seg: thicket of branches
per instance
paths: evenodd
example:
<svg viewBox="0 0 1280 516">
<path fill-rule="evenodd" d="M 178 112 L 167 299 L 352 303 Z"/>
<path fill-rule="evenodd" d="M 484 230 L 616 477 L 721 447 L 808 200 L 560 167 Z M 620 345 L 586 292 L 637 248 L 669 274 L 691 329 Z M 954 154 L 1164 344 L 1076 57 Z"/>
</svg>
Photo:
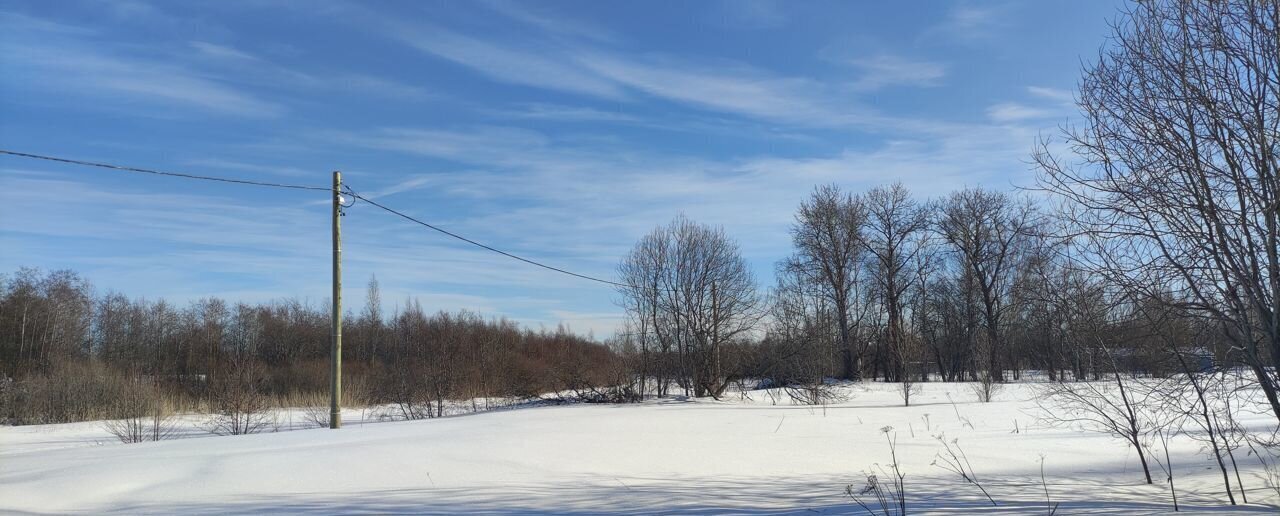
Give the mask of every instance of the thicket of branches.
<svg viewBox="0 0 1280 516">
<path fill-rule="evenodd" d="M 1220 2 L 1142 2 L 1126 13 L 1097 62 L 1085 70 L 1077 102 L 1084 122 L 1063 132 L 1070 154 L 1055 153 L 1047 141 L 1035 155 L 1041 187 L 1060 201 L 1063 232 L 1079 250 L 1079 267 L 1133 299 L 1157 304 L 1216 327 L 1236 357 L 1250 369 L 1275 414 L 1280 417 L 1276 370 L 1280 362 L 1280 144 L 1280 5 L 1268 1 L 1236 0 Z"/>
<path fill-rule="evenodd" d="M 48 423 L 110 418 L 153 417 L 158 402 L 177 410 L 202 410 L 222 416 L 212 423 L 221 433 L 251 433 L 266 424 L 258 417 L 263 407 L 309 394 L 327 396 L 330 322 L 327 308 L 289 299 L 260 304 L 230 303 L 217 299 L 202 299 L 181 307 L 162 300 L 131 299 L 120 293 L 96 294 L 88 281 L 73 272 L 23 269 L 0 279 L 0 419 L 18 423 Z M 409 301 L 392 314 L 383 316 L 376 282 L 370 282 L 365 310 L 345 315 L 343 370 L 353 403 L 395 403 L 408 418 L 443 414 L 443 401 L 495 397 L 522 398 L 564 392 L 601 400 L 614 395 L 607 387 L 618 384 L 620 361 L 608 348 L 560 328 L 554 331 L 528 331 L 505 319 L 486 319 L 472 312 L 427 314 L 416 301 Z"/>
</svg>

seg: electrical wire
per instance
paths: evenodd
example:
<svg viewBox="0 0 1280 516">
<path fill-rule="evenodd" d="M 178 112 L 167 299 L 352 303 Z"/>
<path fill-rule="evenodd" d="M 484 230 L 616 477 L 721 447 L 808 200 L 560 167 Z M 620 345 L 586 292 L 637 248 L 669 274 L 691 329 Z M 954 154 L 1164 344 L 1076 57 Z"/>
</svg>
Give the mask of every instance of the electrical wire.
<svg viewBox="0 0 1280 516">
<path fill-rule="evenodd" d="M 318 187 L 227 178 L 157 170 L 33 154 L 0 149 L 0 154 L 18 157 L 123 171 L 189 179 L 277 188 L 332 192 L 332 187 Z M 344 185 L 341 193 L 363 201 L 373 206 L 414 223 L 488 251 L 541 268 L 570 276 L 611 286 L 629 289 L 648 289 L 652 287 L 639 287 L 579 273 L 556 267 L 501 250 L 431 224 L 362 196 Z M 348 208 L 350 204 L 344 204 L 342 208 Z"/>
<path fill-rule="evenodd" d="M 636 287 L 622 283 L 577 273 L 519 256 L 476 241 L 423 221 L 348 190 L 349 194 L 373 206 L 412 222 L 448 236 L 480 248 L 538 267 L 574 277 L 613 286 L 632 289 Z"/>
<path fill-rule="evenodd" d="M 279 188 L 316 191 L 332 191 L 332 187 L 322 187 L 264 182 L 240 179 L 234 179 L 174 172 L 169 172 L 117 165 L 26 153 L 0 149 L 0 154 L 26 158 L 116 170 L 182 178 L 237 184 Z"/>
</svg>

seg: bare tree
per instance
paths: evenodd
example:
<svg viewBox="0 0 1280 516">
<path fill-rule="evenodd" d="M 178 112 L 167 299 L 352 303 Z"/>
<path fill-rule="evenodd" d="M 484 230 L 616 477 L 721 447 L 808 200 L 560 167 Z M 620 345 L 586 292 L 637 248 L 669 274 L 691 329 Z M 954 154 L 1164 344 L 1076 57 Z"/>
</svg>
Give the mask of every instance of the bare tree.
<svg viewBox="0 0 1280 516">
<path fill-rule="evenodd" d="M 929 226 L 929 212 L 919 206 L 900 182 L 889 186 L 873 188 L 865 196 L 864 204 L 867 216 L 862 233 L 865 247 L 874 260 L 873 272 L 887 317 L 885 337 L 889 355 L 896 360 L 889 367 L 897 381 L 909 382 L 907 368 L 911 365 L 904 362 L 905 358 L 916 359 L 915 341 L 911 342 L 912 350 L 903 349 L 907 340 L 904 329 L 904 298 L 913 281 L 911 268 L 928 243 L 924 235 Z M 909 393 L 911 387 L 904 387 L 904 393 Z"/>
<path fill-rule="evenodd" d="M 624 306 L 634 314 L 648 315 L 659 341 L 673 344 L 678 353 L 682 383 L 696 396 L 719 397 L 732 381 L 725 370 L 722 352 L 728 342 L 748 335 L 762 315 L 762 303 L 753 277 L 736 244 L 719 228 L 713 228 L 679 216 L 669 226 L 657 228 L 642 240 L 619 267 L 624 280 L 639 279 L 643 281 L 620 288 Z"/>
<path fill-rule="evenodd" d="M 212 415 L 207 424 L 208 431 L 221 435 L 238 435 L 256 433 L 268 428 L 275 422 L 269 410 L 269 401 L 261 389 L 262 368 L 250 357 L 244 355 L 232 358 L 213 380 L 211 384 Z"/>
<path fill-rule="evenodd" d="M 382 310 L 382 304 L 380 284 L 375 276 L 371 275 L 366 290 L 366 302 L 355 329 L 359 329 L 358 333 L 360 345 L 358 349 L 358 356 L 363 360 L 368 361 L 379 355 L 380 347 L 385 344 L 386 334 L 385 322 Z"/>
<path fill-rule="evenodd" d="M 1010 304 L 1013 275 L 1029 246 L 1028 242 L 1037 221 L 1035 207 L 1027 199 L 1018 199 L 1003 193 L 974 188 L 954 192 L 942 201 L 937 226 L 940 235 L 950 246 L 966 285 L 978 300 L 985 333 L 978 343 L 984 353 L 975 357 L 980 373 L 989 376 L 989 381 L 1003 382 L 1003 360 L 1005 333 L 1003 322 Z"/>
<path fill-rule="evenodd" d="M 1164 395 L 1171 403 L 1172 408 L 1184 417 L 1180 420 L 1185 424 L 1191 424 L 1199 432 L 1183 432 L 1189 436 L 1204 443 L 1206 452 L 1210 453 L 1218 466 L 1224 482 L 1224 490 L 1231 505 L 1237 505 L 1224 456 L 1226 454 L 1234 465 L 1234 457 L 1230 457 L 1231 444 L 1221 421 L 1212 391 L 1220 378 L 1193 369 L 1181 351 L 1174 350 L 1175 356 L 1183 371 L 1180 381 L 1173 383 Z"/>
<path fill-rule="evenodd" d="M 971 289 L 966 288 L 968 274 L 961 273 L 958 277 L 941 273 L 931 267 L 919 278 L 920 288 L 918 310 L 915 314 L 918 329 L 944 381 L 963 381 L 966 371 L 972 371 L 974 350 L 978 328 L 977 305 Z"/>
<path fill-rule="evenodd" d="M 1162 449 L 1164 456 L 1164 460 L 1160 459 L 1159 454 L 1153 453 L 1148 445 L 1148 451 L 1155 460 L 1157 464 L 1166 475 L 1166 480 L 1170 490 L 1173 505 L 1176 512 L 1180 511 L 1176 494 L 1176 489 L 1174 481 L 1174 474 L 1175 468 L 1170 455 L 1168 443 L 1172 433 L 1177 433 L 1166 425 L 1157 425 L 1152 433 L 1158 441 Z"/>
<path fill-rule="evenodd" d="M 1054 424 L 1077 426 L 1084 430 L 1108 434 L 1121 439 L 1136 450 L 1147 484 L 1153 483 L 1144 445 L 1148 433 L 1152 428 L 1152 417 L 1146 412 L 1157 406 L 1164 393 L 1161 389 L 1127 378 L 1112 368 L 1110 382 L 1063 382 L 1047 384 L 1036 402 L 1040 405 L 1044 421 Z"/>
<path fill-rule="evenodd" d="M 773 381 L 773 385 L 784 387 L 794 402 L 810 405 L 820 405 L 840 400 L 841 396 L 838 388 L 827 381 L 827 377 L 836 370 L 840 347 L 831 345 L 839 341 L 833 314 L 827 297 L 815 291 L 820 287 L 809 282 L 784 262 L 779 267 L 776 277 L 777 284 L 772 291 L 770 307 L 773 323 L 761 344 L 763 350 L 760 375 Z"/>
<path fill-rule="evenodd" d="M 672 321 L 666 318 L 668 314 L 662 310 L 664 300 L 668 299 L 665 292 L 664 274 L 671 266 L 671 251 L 664 231 L 655 230 L 641 239 L 626 258 L 618 266 L 620 281 L 630 287 L 618 301 L 628 314 L 641 357 L 641 374 L 646 383 L 651 375 L 655 383 L 655 392 L 658 397 L 666 397 L 669 393 L 670 384 L 677 372 L 673 353 L 684 348 L 677 345 L 676 340 L 679 336 Z"/>
<path fill-rule="evenodd" d="M 1093 272 L 1139 296 L 1158 298 L 1156 289 L 1174 285 L 1179 308 L 1216 320 L 1253 373 L 1276 417 L 1280 418 L 1276 370 L 1280 363 L 1280 154 L 1277 150 L 1280 117 L 1280 2 L 1261 0 L 1198 2 L 1169 0 L 1136 3 L 1123 17 L 1098 60 L 1085 70 L 1077 102 L 1084 120 L 1081 127 L 1063 131 L 1076 159 L 1068 160 L 1053 154 L 1047 141 L 1034 156 L 1042 172 L 1039 185 L 1064 201 L 1064 215 Z"/>
<path fill-rule="evenodd" d="M 918 379 L 927 375 L 922 366 L 923 347 L 918 336 L 914 334 L 900 336 L 898 343 L 892 349 L 894 361 L 900 364 L 900 375 L 898 379 L 899 388 L 898 392 L 903 401 L 905 406 L 910 406 L 911 397 L 921 392 L 921 386 L 917 383 Z"/>
<path fill-rule="evenodd" d="M 815 189 L 808 200 L 802 202 L 791 230 L 795 253 L 793 258 L 786 263 L 808 282 L 819 287 L 817 291 L 830 301 L 839 333 L 839 342 L 842 359 L 842 377 L 849 379 L 860 378 L 865 347 L 858 335 L 859 316 L 854 314 L 857 309 L 862 256 L 866 247 L 862 238 L 862 230 L 867 218 L 866 206 L 858 197 L 842 192 L 836 185 L 824 185 Z"/>
<path fill-rule="evenodd" d="M 120 419 L 110 419 L 102 422 L 103 428 L 123 443 L 133 443 L 162 440 L 171 438 L 177 430 L 177 423 L 171 407 L 164 398 L 162 391 L 155 386 L 153 382 L 139 378 L 125 379 L 125 387 L 115 397 L 113 411 L 124 416 Z"/>
</svg>

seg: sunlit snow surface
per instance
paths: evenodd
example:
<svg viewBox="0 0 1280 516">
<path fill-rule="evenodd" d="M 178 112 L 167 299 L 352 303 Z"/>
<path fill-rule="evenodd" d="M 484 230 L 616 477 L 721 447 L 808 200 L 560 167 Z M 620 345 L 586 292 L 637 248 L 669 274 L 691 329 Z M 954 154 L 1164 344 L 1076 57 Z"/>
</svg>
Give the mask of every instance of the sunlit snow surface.
<svg viewBox="0 0 1280 516">
<path fill-rule="evenodd" d="M 1168 487 L 1153 460 L 1154 485 L 1145 485 L 1135 453 L 1117 438 L 1039 423 L 1034 384 L 1008 385 L 992 403 L 979 403 L 967 384 L 930 383 L 903 408 L 895 384 L 848 385 L 849 401 L 825 407 L 793 406 L 783 394 L 752 391 L 748 400 L 735 393 L 724 400 L 657 400 L 635 405 L 558 405 L 413 421 L 360 423 L 361 410 L 348 411 L 346 428 L 300 430 L 297 410 L 281 414 L 281 432 L 206 438 L 194 417 L 187 420 L 186 438 L 155 443 L 119 444 L 96 423 L 0 428 L 0 513 L 232 513 L 663 514 L 831 514 L 866 513 L 844 494 L 845 485 L 866 483 L 862 471 L 890 461 L 884 426 L 896 435 L 910 513 L 1045 514 L 1045 494 L 1039 477 L 1042 454 L 1051 501 L 1061 504 L 1057 514 L 1172 514 Z M 1220 472 L 1198 443 L 1179 435 L 1171 451 L 1182 514 L 1230 511 L 1276 514 L 1280 498 L 1265 486 L 1261 467 L 1245 448 L 1236 453 L 1251 504 L 1228 508 Z M 942 448 L 935 435 L 959 440 L 981 482 L 1000 505 L 992 508 L 978 489 L 932 463 Z M 1275 418 L 1261 411 L 1240 415 L 1246 425 L 1259 432 L 1274 428 Z"/>
</svg>

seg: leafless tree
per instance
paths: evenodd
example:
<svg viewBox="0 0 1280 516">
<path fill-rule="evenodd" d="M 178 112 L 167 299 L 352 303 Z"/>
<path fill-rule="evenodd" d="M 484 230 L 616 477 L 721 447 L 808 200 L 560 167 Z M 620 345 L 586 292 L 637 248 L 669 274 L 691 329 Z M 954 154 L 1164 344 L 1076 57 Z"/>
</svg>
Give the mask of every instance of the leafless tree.
<svg viewBox="0 0 1280 516">
<path fill-rule="evenodd" d="M 380 285 L 376 276 L 371 276 L 366 288 L 366 303 L 356 323 L 352 329 L 354 343 L 358 346 L 355 353 L 361 361 L 370 361 L 379 356 L 380 347 L 384 345 L 387 338 L 386 323 L 384 319 Z"/>
<path fill-rule="evenodd" d="M 666 227 L 659 227 L 641 240 L 618 268 L 627 286 L 620 288 L 624 307 L 631 311 L 633 318 L 648 318 L 652 323 L 652 330 L 663 347 L 677 352 L 681 382 L 693 395 L 719 397 L 732 381 L 726 372 L 722 353 L 728 342 L 748 335 L 763 314 L 763 306 L 753 277 L 735 242 L 730 239 L 721 228 L 713 228 L 679 216 Z"/>
<path fill-rule="evenodd" d="M 911 341 L 912 350 L 903 349 L 907 340 L 904 329 L 904 299 L 914 280 L 912 268 L 929 242 L 924 236 L 930 225 L 929 212 L 920 206 L 900 182 L 889 186 L 873 188 L 864 197 L 866 220 L 862 232 L 862 240 L 873 261 L 873 272 L 887 318 L 885 340 L 890 356 L 895 359 L 890 368 L 896 381 L 909 382 L 907 369 L 911 366 L 902 359 L 917 359 L 916 342 Z"/>
<path fill-rule="evenodd" d="M 913 396 L 921 392 L 921 386 L 917 383 L 918 379 L 927 375 L 927 371 L 923 370 L 923 347 L 919 337 L 914 334 L 907 334 L 900 337 L 898 343 L 892 348 L 895 361 L 901 365 L 901 375 L 898 379 L 898 392 L 903 401 L 905 406 L 909 406 Z"/>
<path fill-rule="evenodd" d="M 809 282 L 784 262 L 779 268 L 776 278 L 777 284 L 772 291 L 770 307 L 773 323 L 760 346 L 763 351 L 759 375 L 772 381 L 773 385 L 785 388 L 793 401 L 809 405 L 820 405 L 840 400 L 840 390 L 826 380 L 835 371 L 842 349 L 839 345 L 839 337 L 829 299 L 817 292 L 820 287 Z"/>
<path fill-rule="evenodd" d="M 1150 451 L 1150 447 L 1148 447 L 1149 452 L 1166 476 L 1166 480 L 1170 490 L 1173 505 L 1176 512 L 1180 511 L 1179 505 L 1177 500 L 1175 483 L 1174 482 L 1174 472 L 1175 468 L 1169 452 L 1169 440 L 1172 433 L 1176 433 L 1176 431 L 1165 426 L 1157 426 L 1152 433 L 1155 439 L 1160 445 L 1164 456 L 1164 460 L 1160 459 L 1159 455 Z"/>
<path fill-rule="evenodd" d="M 995 382 L 1003 381 L 1003 355 L 1006 332 L 1002 324 L 1010 304 L 1013 275 L 1025 253 L 1029 250 L 1028 242 L 1037 221 L 1035 206 L 1025 199 L 1019 199 L 1003 193 L 974 188 L 954 192 L 944 199 L 938 214 L 937 228 L 941 236 L 950 246 L 966 285 L 978 300 L 985 333 L 979 341 L 983 354 L 975 356 L 982 373 Z"/>
<path fill-rule="evenodd" d="M 1159 405 L 1165 394 L 1158 381 L 1142 382 L 1127 377 L 1115 367 L 1114 357 L 1108 353 L 1110 382 L 1063 382 L 1047 384 L 1037 399 L 1044 420 L 1051 424 L 1078 426 L 1084 430 L 1108 434 L 1121 439 L 1136 450 L 1147 484 L 1153 484 L 1144 443 L 1153 427 L 1152 417 L 1149 412 Z"/>
<path fill-rule="evenodd" d="M 976 337 L 979 328 L 977 303 L 973 295 L 973 289 L 967 288 L 969 274 L 962 273 L 958 276 L 939 273 L 940 267 L 928 270 L 918 281 L 922 284 L 916 317 L 917 327 L 943 379 L 947 381 L 963 381 L 966 372 L 973 372 Z"/>
<path fill-rule="evenodd" d="M 1131 325 L 1139 331 L 1129 336 L 1132 341 L 1152 340 L 1173 365 L 1175 372 L 1157 385 L 1161 402 L 1154 411 L 1149 425 L 1161 440 L 1161 444 L 1167 448 L 1167 433 L 1179 433 L 1203 444 L 1203 449 L 1216 463 L 1222 476 L 1227 497 L 1232 506 L 1236 504 L 1228 469 L 1228 461 L 1235 471 L 1242 497 L 1246 497 L 1233 452 L 1244 444 L 1244 434 L 1237 424 L 1232 400 L 1233 394 L 1225 385 L 1226 376 L 1198 360 L 1203 350 L 1193 344 L 1206 341 L 1213 329 L 1197 324 L 1168 300 L 1174 293 L 1166 291 L 1158 295 L 1164 300 L 1145 298 L 1134 304 Z"/>
<path fill-rule="evenodd" d="M 1099 59 L 1085 70 L 1077 102 L 1084 120 L 1080 126 L 1063 131 L 1074 158 L 1056 155 L 1047 141 L 1034 156 L 1041 170 L 1039 186 L 1063 201 L 1063 215 L 1092 272 L 1138 296 L 1158 299 L 1159 290 L 1174 285 L 1176 303 L 1190 314 L 1215 320 L 1253 373 L 1276 417 L 1280 418 L 1276 370 L 1280 362 L 1280 154 L 1277 150 L 1280 116 L 1280 3 L 1263 0 L 1200 2 L 1165 0 L 1135 3 L 1123 16 Z"/>
<path fill-rule="evenodd" d="M 647 381 L 651 376 L 655 383 L 655 389 L 657 397 L 665 397 L 669 394 L 670 384 L 679 372 L 673 354 L 678 352 L 683 356 L 683 348 L 675 341 L 680 337 L 673 323 L 665 317 L 669 314 L 663 310 L 665 300 L 671 299 L 666 292 L 665 272 L 672 267 L 669 242 L 663 230 L 655 230 L 641 239 L 626 258 L 619 264 L 618 271 L 621 282 L 630 287 L 618 301 L 630 316 L 631 336 L 638 345 L 641 376 Z"/>
<path fill-rule="evenodd" d="M 103 421 L 102 425 L 105 430 L 123 443 L 133 443 L 164 440 L 173 437 L 177 429 L 177 423 L 172 409 L 161 390 L 150 381 L 139 378 L 126 379 L 126 387 L 119 392 L 113 401 L 116 405 L 111 411 L 126 416 L 119 419 L 110 419 Z"/>
<path fill-rule="evenodd" d="M 221 435 L 241 435 L 261 432 L 275 423 L 274 417 L 269 410 L 269 400 L 261 390 L 262 368 L 250 357 L 246 355 L 231 358 L 211 383 L 212 414 L 206 426 L 209 431 Z"/>
<path fill-rule="evenodd" d="M 860 198 L 843 192 L 835 184 L 816 187 L 808 200 L 801 203 L 791 230 L 795 254 L 787 263 L 789 268 L 807 282 L 817 287 L 816 291 L 830 302 L 838 332 L 842 363 L 841 377 L 849 379 L 860 378 L 865 345 L 859 334 L 860 316 L 854 313 L 860 309 L 858 292 L 862 268 L 861 260 L 866 247 L 862 233 L 867 218 L 867 208 Z"/>
<path fill-rule="evenodd" d="M 0 347 L 0 370 L 12 376 L 24 369 L 47 368 L 56 362 L 75 357 L 87 351 L 83 346 L 88 342 L 90 315 L 93 308 L 91 288 L 87 281 L 72 271 L 63 270 L 43 273 L 37 269 L 25 268 L 0 283 L 6 293 L 0 300 L 0 337 L 6 345 Z"/>
<path fill-rule="evenodd" d="M 1223 449 L 1226 453 L 1232 467 L 1237 486 L 1241 496 L 1242 503 L 1249 504 L 1248 495 L 1241 476 L 1235 452 L 1247 445 L 1248 435 L 1247 431 L 1239 421 L 1237 415 L 1239 408 L 1235 403 L 1233 390 L 1227 385 L 1227 378 L 1223 377 L 1214 384 L 1215 390 L 1212 396 L 1218 400 L 1218 406 L 1213 416 L 1221 434 Z"/>
<path fill-rule="evenodd" d="M 1204 450 L 1211 455 L 1219 468 L 1224 484 L 1224 491 L 1231 505 L 1236 505 L 1236 501 L 1227 467 L 1227 459 L 1234 463 L 1234 458 L 1230 456 L 1231 444 L 1219 413 L 1218 400 L 1214 395 L 1214 384 L 1221 380 L 1216 375 L 1203 373 L 1194 369 L 1180 350 L 1174 350 L 1175 356 L 1183 371 L 1183 375 L 1177 378 L 1178 382 L 1171 382 L 1163 397 L 1170 401 L 1170 408 L 1183 416 L 1181 420 L 1184 425 L 1189 425 L 1196 430 L 1183 433 L 1205 444 Z"/>
</svg>

